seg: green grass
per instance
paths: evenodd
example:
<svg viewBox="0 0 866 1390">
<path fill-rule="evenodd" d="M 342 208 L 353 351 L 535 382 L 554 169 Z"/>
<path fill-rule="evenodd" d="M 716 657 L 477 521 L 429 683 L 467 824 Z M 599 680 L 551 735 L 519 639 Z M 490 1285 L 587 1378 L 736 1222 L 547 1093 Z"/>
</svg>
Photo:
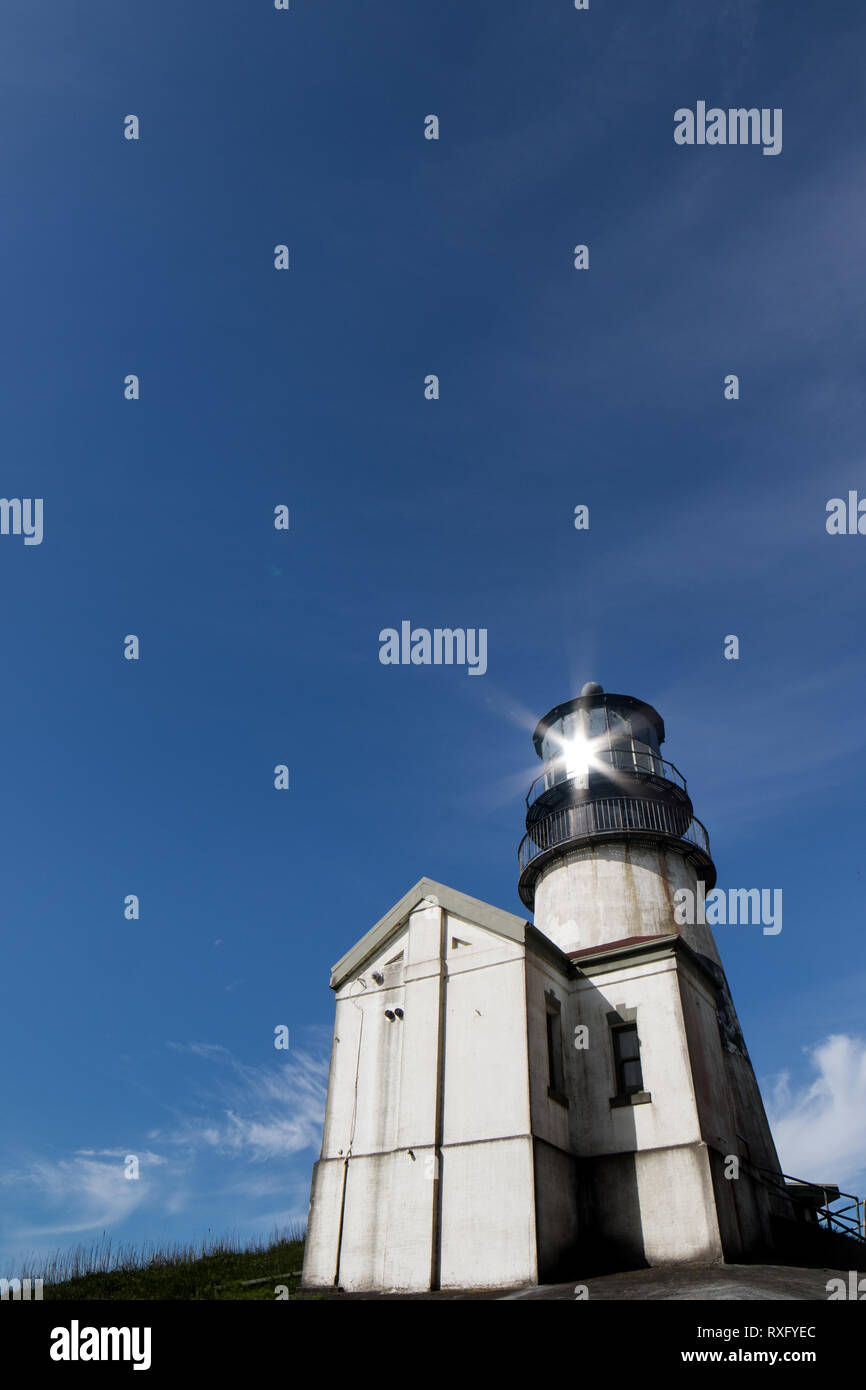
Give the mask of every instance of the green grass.
<svg viewBox="0 0 866 1390">
<path fill-rule="evenodd" d="M 303 1251 L 303 1232 L 296 1228 L 275 1232 L 270 1242 L 243 1247 L 235 1237 L 203 1240 L 198 1246 L 174 1246 L 168 1249 L 113 1247 L 110 1238 L 104 1237 L 89 1247 L 81 1246 L 40 1261 L 27 1260 L 21 1276 L 44 1279 L 43 1300 L 216 1301 L 275 1301 L 277 1285 L 286 1285 L 290 1299 L 314 1300 L 319 1296 L 299 1293 Z M 266 1281 L 245 1287 L 245 1281 Z"/>
</svg>

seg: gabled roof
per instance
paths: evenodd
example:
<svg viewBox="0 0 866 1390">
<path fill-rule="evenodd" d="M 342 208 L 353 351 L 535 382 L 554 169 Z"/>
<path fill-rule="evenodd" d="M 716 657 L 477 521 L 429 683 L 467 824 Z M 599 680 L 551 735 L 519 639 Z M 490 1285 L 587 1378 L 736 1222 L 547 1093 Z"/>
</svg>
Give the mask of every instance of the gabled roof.
<svg viewBox="0 0 866 1390">
<path fill-rule="evenodd" d="M 490 905 L 426 877 L 417 882 L 332 968 L 330 984 L 332 989 L 337 989 L 348 977 L 356 972 L 370 956 L 379 951 L 390 937 L 403 927 L 411 912 L 429 897 L 435 897 L 446 911 L 508 939 L 523 943 L 530 925 L 525 919 Z"/>
</svg>

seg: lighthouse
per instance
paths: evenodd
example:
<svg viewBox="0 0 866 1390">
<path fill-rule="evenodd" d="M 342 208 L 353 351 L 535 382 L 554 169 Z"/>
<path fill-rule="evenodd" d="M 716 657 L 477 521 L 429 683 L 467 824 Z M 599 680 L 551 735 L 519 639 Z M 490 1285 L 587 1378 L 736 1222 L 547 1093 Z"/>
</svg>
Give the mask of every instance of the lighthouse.
<svg viewBox="0 0 866 1390">
<path fill-rule="evenodd" d="M 773 1248 L 792 1211 L 758 1087 L 712 930 L 704 921 L 678 922 L 677 900 L 699 900 L 717 883 L 708 832 L 695 814 L 684 774 L 661 754 L 666 728 L 656 708 L 631 696 L 606 693 L 597 682 L 588 682 L 577 697 L 552 709 L 537 725 L 532 740 L 543 767 L 527 795 L 526 832 L 519 848 L 519 895 L 534 915 L 535 927 L 558 946 L 581 974 L 566 1001 L 547 995 L 547 1027 L 561 1037 L 563 1015 L 578 1044 L 570 1057 L 572 1094 L 580 1114 L 570 1138 L 581 1159 L 582 1242 L 601 1267 L 717 1259 L 745 1259 Z"/>
<path fill-rule="evenodd" d="M 539 720 L 532 739 L 542 767 L 526 798 L 525 834 L 519 846 L 518 894 L 533 922 L 426 878 L 414 885 L 332 968 L 336 1013 L 321 1156 L 314 1168 L 303 1285 L 363 1290 L 494 1289 L 645 1265 L 748 1260 L 781 1250 L 794 1215 L 715 939 L 705 920 L 679 922 L 676 902 L 701 900 L 717 881 L 707 831 L 695 815 L 684 775 L 662 756 L 665 722 L 651 705 L 592 683 Z"/>
</svg>

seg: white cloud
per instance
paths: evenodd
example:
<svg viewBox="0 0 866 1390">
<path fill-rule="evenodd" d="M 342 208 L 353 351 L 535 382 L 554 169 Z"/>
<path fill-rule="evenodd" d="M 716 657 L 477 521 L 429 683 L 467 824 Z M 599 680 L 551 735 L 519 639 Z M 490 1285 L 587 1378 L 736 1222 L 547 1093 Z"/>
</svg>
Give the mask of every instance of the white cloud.
<svg viewBox="0 0 866 1390">
<path fill-rule="evenodd" d="M 46 1208 L 57 1207 L 62 1212 L 54 1223 L 18 1230 L 18 1237 L 65 1234 L 109 1227 L 124 1220 L 146 1198 L 148 1185 L 145 1176 L 133 1181 L 125 1177 L 123 1159 L 107 1162 L 84 1151 L 76 1156 L 53 1163 L 36 1162 L 22 1178 L 35 1186 Z"/>
<path fill-rule="evenodd" d="M 230 1052 L 220 1044 L 191 1042 L 185 1043 L 168 1042 L 166 1046 L 175 1051 L 188 1053 L 206 1059 L 231 1058 Z"/>
<path fill-rule="evenodd" d="M 223 1072 L 216 1090 L 209 1098 L 219 1106 L 220 1114 L 186 1123 L 167 1141 L 193 1148 L 204 1145 L 257 1160 L 289 1155 L 317 1145 L 320 1137 L 327 1088 L 328 1058 L 294 1050 L 284 1061 L 253 1067 L 240 1062 L 221 1049 L 219 1060 L 229 1062 L 228 1078 Z M 216 1049 L 211 1051 L 200 1045 L 191 1046 L 204 1060 L 217 1060 Z"/>
<path fill-rule="evenodd" d="M 151 1151 L 144 1151 L 140 1149 L 133 1149 L 127 1148 L 120 1148 L 93 1150 L 89 1149 L 80 1149 L 75 1151 L 75 1157 L 108 1157 L 124 1161 L 128 1156 L 133 1155 L 138 1159 L 140 1164 L 157 1165 L 162 1165 L 167 1162 L 166 1158 Z"/>
<path fill-rule="evenodd" d="M 72 1156 L 55 1161 L 36 1160 L 14 1172 L 0 1173 L 0 1184 L 17 1186 L 30 1220 L 13 1233 L 16 1239 L 55 1236 L 117 1228 L 138 1208 L 145 1207 L 152 1217 L 182 1213 L 193 1197 L 198 1201 L 217 1175 L 223 1182 L 231 1170 L 231 1193 L 241 1193 L 254 1205 L 257 1198 L 281 1197 L 292 1204 L 291 1219 L 301 1219 L 306 1208 L 309 1168 L 295 1174 L 281 1162 L 277 1172 L 244 1182 L 244 1173 L 254 1164 L 285 1158 L 319 1144 L 327 1085 L 328 1056 L 294 1050 L 254 1067 L 238 1061 L 228 1049 L 213 1043 L 169 1044 L 172 1050 L 190 1055 L 206 1066 L 206 1081 L 197 1084 L 187 1111 L 172 1132 L 149 1129 L 150 1140 L 169 1147 L 170 1157 L 134 1145 L 76 1150 Z M 140 1165 L 138 1180 L 124 1177 L 126 1155 L 135 1153 Z M 253 1226 L 264 1219 L 252 1213 L 236 1218 Z"/>
<path fill-rule="evenodd" d="M 832 1035 L 807 1050 L 813 1077 L 800 1087 L 792 1089 L 788 1072 L 779 1077 L 768 1100 L 767 1108 L 783 1171 L 792 1176 L 812 1181 L 834 1183 L 846 1190 L 856 1192 L 866 1178 L 866 1039 L 844 1035 Z"/>
</svg>

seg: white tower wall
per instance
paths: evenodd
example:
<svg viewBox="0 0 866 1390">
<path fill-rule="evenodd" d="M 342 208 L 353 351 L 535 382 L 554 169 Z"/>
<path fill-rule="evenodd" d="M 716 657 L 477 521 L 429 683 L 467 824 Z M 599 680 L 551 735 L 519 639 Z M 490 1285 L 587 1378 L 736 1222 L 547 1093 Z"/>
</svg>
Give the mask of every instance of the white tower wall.
<svg viewBox="0 0 866 1390">
<path fill-rule="evenodd" d="M 637 840 L 624 843 L 606 842 L 592 844 L 566 852 L 543 869 L 535 886 L 535 924 L 566 953 L 601 946 L 626 938 L 679 932 L 690 947 L 721 963 L 710 928 L 702 924 L 678 926 L 675 921 L 673 896 L 679 889 L 688 889 L 696 901 L 698 872 L 679 850 Z"/>
</svg>

